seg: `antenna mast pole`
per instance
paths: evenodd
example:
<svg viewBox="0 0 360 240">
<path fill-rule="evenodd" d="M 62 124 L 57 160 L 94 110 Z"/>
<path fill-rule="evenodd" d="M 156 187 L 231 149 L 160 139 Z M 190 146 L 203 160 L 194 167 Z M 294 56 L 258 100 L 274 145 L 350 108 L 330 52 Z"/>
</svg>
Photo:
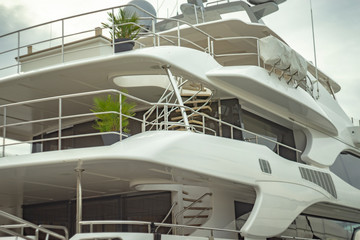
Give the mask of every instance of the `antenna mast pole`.
<svg viewBox="0 0 360 240">
<path fill-rule="evenodd" d="M 314 24 L 313 15 L 312 4 L 312 0 L 310 0 L 310 6 L 311 18 L 312 30 L 313 44 L 314 54 L 315 68 L 315 72 L 317 83 L 317 91 L 318 95 L 317 98 L 319 98 L 319 79 L 318 72 L 317 61 L 316 48 L 315 37 Z"/>
</svg>

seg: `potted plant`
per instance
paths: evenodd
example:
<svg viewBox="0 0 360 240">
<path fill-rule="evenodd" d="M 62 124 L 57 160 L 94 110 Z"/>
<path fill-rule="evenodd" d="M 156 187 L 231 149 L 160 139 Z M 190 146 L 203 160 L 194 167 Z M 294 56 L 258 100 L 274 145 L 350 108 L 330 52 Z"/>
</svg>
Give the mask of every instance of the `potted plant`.
<svg viewBox="0 0 360 240">
<path fill-rule="evenodd" d="M 120 117 L 119 113 L 120 111 L 120 107 L 119 96 L 107 95 L 107 98 L 94 97 L 93 109 L 89 109 L 94 113 L 100 113 L 96 115 L 97 119 L 95 121 L 93 128 L 101 132 L 120 132 Z M 137 105 L 134 103 L 127 103 L 125 95 L 121 95 L 121 107 L 122 111 L 121 124 L 123 133 L 128 133 L 130 132 L 128 128 L 129 121 L 127 116 L 135 116 L 134 107 Z M 115 142 L 119 141 L 119 134 L 105 134 L 101 137 L 103 137 L 104 145 L 110 145 Z M 104 112 L 110 112 L 108 111 L 117 112 L 115 113 L 101 114 Z"/>
<path fill-rule="evenodd" d="M 112 12 L 108 12 L 108 23 L 102 23 L 102 27 L 109 29 L 110 36 L 115 42 L 115 52 L 120 52 L 125 51 L 132 50 L 134 46 L 134 40 L 136 40 L 140 31 L 140 27 L 138 25 L 139 18 L 136 13 L 132 13 L 126 10 L 120 9 L 119 8 L 119 12 L 114 14 Z M 113 28 L 114 25 L 114 30 Z"/>
</svg>

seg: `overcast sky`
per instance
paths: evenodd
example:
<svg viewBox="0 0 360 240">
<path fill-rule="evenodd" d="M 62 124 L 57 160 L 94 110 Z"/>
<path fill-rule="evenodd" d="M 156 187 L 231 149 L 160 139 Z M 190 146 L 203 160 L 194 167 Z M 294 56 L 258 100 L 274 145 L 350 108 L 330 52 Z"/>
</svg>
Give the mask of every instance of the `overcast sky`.
<svg viewBox="0 0 360 240">
<path fill-rule="evenodd" d="M 358 71 L 360 67 L 359 57 L 360 53 L 360 0 L 313 0 L 313 8 L 316 42 L 318 66 L 332 78 L 340 84 L 343 89 L 336 95 L 339 103 L 350 117 L 360 118 L 360 75 Z M 39 0 L 0 0 L 0 35 L 26 27 L 84 12 L 126 4 L 128 0 L 63 0 L 59 1 Z M 280 5 L 280 11 L 264 18 L 265 23 L 276 32 L 293 48 L 309 60 L 314 62 L 311 29 L 310 6 L 309 0 L 290 0 Z M 160 12 L 163 18 L 168 13 L 175 12 L 174 8 L 177 4 L 177 0 L 149 0 L 155 8 L 161 8 Z M 179 0 L 179 4 L 187 1 Z"/>
</svg>

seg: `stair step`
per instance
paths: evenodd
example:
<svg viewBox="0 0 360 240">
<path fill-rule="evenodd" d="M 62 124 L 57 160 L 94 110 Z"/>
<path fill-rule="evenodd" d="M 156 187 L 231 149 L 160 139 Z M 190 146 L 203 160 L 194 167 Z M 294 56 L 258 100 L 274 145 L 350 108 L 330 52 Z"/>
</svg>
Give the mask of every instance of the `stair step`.
<svg viewBox="0 0 360 240">
<path fill-rule="evenodd" d="M 203 91 L 205 92 L 200 92 L 196 94 L 197 98 L 199 96 L 205 97 L 208 97 L 212 94 L 208 92 Z M 181 92 L 181 96 L 185 97 L 189 97 L 194 96 L 194 91 L 192 92 Z"/>
<path fill-rule="evenodd" d="M 199 110 L 197 109 L 206 110 L 212 111 L 212 108 L 209 106 L 204 106 L 200 107 L 192 107 L 193 110 Z M 176 112 L 181 112 L 181 109 L 177 109 Z M 185 111 L 190 111 L 190 109 L 185 109 Z"/>
<path fill-rule="evenodd" d="M 179 124 L 180 125 L 172 125 L 167 128 L 170 129 L 171 129 L 179 127 L 180 128 L 184 130 L 185 130 L 185 127 L 184 126 Z M 178 130 L 178 129 L 177 128 L 177 130 Z"/>
<path fill-rule="evenodd" d="M 189 120 L 189 124 L 195 124 L 203 126 L 203 122 L 195 120 Z"/>
<path fill-rule="evenodd" d="M 191 208 L 186 208 L 189 210 L 212 210 L 212 207 L 189 207 Z"/>
<path fill-rule="evenodd" d="M 197 201 L 197 199 L 185 198 L 183 198 L 183 201 L 193 202 L 198 201 L 196 202 L 200 203 L 203 201 L 201 200 Z"/>
<path fill-rule="evenodd" d="M 183 190 L 182 193 L 185 195 L 189 195 L 189 192 Z"/>
<path fill-rule="evenodd" d="M 171 120 L 174 121 L 180 120 L 183 119 L 183 116 L 178 116 L 176 117 L 172 117 Z"/>
<path fill-rule="evenodd" d="M 207 218 L 210 216 L 206 215 L 190 215 L 188 216 L 184 216 L 184 218 Z"/>
<path fill-rule="evenodd" d="M 188 101 L 186 102 L 185 100 L 184 104 L 188 104 L 201 103 L 205 103 L 209 101 L 206 99 L 200 99 L 198 100 L 194 100 Z"/>
<path fill-rule="evenodd" d="M 181 116 L 175 116 L 177 117 L 172 117 L 171 120 L 174 121 L 179 120 L 184 118 Z M 198 113 L 195 113 L 190 116 L 191 118 L 194 117 L 198 117 L 202 115 Z"/>
</svg>

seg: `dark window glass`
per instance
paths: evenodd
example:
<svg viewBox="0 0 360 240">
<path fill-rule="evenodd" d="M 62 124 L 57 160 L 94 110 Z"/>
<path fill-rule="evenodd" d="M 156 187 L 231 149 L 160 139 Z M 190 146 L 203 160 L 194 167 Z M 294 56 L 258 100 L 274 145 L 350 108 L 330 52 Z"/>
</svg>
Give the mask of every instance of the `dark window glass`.
<svg viewBox="0 0 360 240">
<path fill-rule="evenodd" d="M 222 121 L 229 123 L 236 126 L 241 127 L 241 108 L 239 104 L 237 99 L 230 99 L 228 100 L 222 100 L 221 103 L 221 117 Z M 231 138 L 231 127 L 224 124 L 222 124 L 222 136 L 224 137 Z M 233 139 L 236 139 L 241 140 L 242 138 L 242 131 L 235 129 L 233 129 Z"/>
<path fill-rule="evenodd" d="M 235 210 L 236 230 L 238 230 L 240 231 L 243 226 L 248 218 L 252 210 L 253 206 L 253 204 L 235 201 Z M 240 240 L 244 239 L 239 233 L 238 238 Z"/>
<path fill-rule="evenodd" d="M 243 111 L 242 117 L 245 129 L 262 136 L 290 147 L 295 148 L 295 144 L 293 132 L 292 130 L 284 127 L 268 120 L 251 113 L 244 110 Z M 279 155 L 290 160 L 296 161 L 296 152 L 288 148 L 281 146 L 277 150 L 277 144 L 273 142 L 260 138 L 256 139 L 256 137 L 252 134 L 243 132 L 244 140 L 251 142 L 257 142 L 266 146 L 275 152 L 279 151 Z"/>
<path fill-rule="evenodd" d="M 360 166 L 360 158 L 352 154 L 346 152 L 342 152 L 337 158 L 335 162 L 330 168 L 331 171 L 342 179 L 346 182 L 355 187 L 360 190 L 360 176 L 359 172 Z"/>
<path fill-rule="evenodd" d="M 94 220 L 127 220 L 161 222 L 168 212 L 171 206 L 171 194 L 167 192 L 161 193 L 144 194 L 132 196 L 126 195 L 120 195 L 100 198 L 88 199 L 83 199 L 83 221 Z M 44 224 L 66 226 L 71 236 L 75 234 L 76 200 L 51 203 L 46 203 L 23 206 L 23 218 L 35 224 Z M 148 232 L 147 226 L 127 225 L 118 226 L 113 225 L 95 225 L 92 230 L 95 232 L 133 231 L 140 232 Z M 158 232 L 163 233 L 167 233 L 168 229 L 160 228 Z M 90 227 L 84 226 L 82 231 L 88 232 Z M 36 234 L 27 229 L 26 234 L 31 235 Z M 171 216 L 164 222 L 171 223 Z M 63 234 L 60 230 L 56 232 Z"/>
</svg>

